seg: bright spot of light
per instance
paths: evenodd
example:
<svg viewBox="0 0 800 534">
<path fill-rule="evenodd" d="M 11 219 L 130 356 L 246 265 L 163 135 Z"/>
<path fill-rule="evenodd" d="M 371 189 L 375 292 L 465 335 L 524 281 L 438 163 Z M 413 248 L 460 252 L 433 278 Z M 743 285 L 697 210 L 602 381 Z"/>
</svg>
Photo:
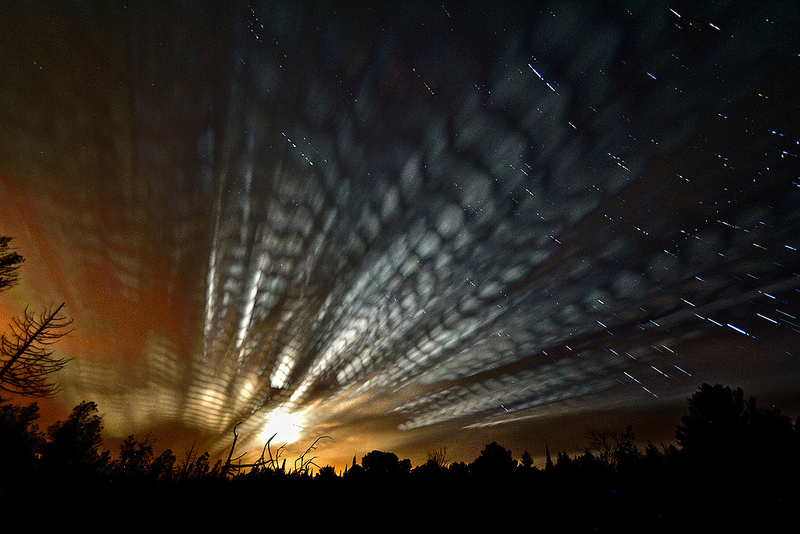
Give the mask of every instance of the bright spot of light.
<svg viewBox="0 0 800 534">
<path fill-rule="evenodd" d="M 254 391 L 254 387 L 252 383 L 248 381 L 242 388 L 240 392 L 240 398 L 244 399 L 248 399 L 249 398 L 253 395 Z"/>
<path fill-rule="evenodd" d="M 288 444 L 296 442 L 300 437 L 304 420 L 303 413 L 291 413 L 287 412 L 282 409 L 278 409 L 266 415 L 266 423 L 262 431 L 259 435 L 260 442 L 265 443 L 274 435 L 273 442 Z"/>
</svg>

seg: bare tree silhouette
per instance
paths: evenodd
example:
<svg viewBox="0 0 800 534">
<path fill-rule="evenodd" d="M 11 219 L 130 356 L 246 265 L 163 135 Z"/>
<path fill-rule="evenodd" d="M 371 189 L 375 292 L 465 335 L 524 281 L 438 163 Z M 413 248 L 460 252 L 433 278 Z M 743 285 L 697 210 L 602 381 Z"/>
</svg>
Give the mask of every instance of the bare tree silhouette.
<svg viewBox="0 0 800 534">
<path fill-rule="evenodd" d="M 428 451 L 427 456 L 427 461 L 438 467 L 443 469 L 447 467 L 447 447 L 442 447 L 435 451 Z"/>
<path fill-rule="evenodd" d="M 56 308 L 50 307 L 37 315 L 26 308 L 22 317 L 13 317 L 9 332 L 0 335 L 0 390 L 31 397 L 48 397 L 54 395 L 58 388 L 57 384 L 49 380 L 49 375 L 63 368 L 69 359 L 53 357 L 52 345 L 71 330 L 67 329 L 72 321 L 60 313 L 64 306 L 63 303 Z"/>
<path fill-rule="evenodd" d="M 592 429 L 587 430 L 586 435 L 589 440 L 590 444 L 586 449 L 587 452 L 596 451 L 600 460 L 615 469 L 619 468 L 626 458 L 632 458 L 638 456 L 638 452 L 635 442 L 635 435 L 630 424 L 625 430 L 609 429 L 598 430 Z"/>
<path fill-rule="evenodd" d="M 56 393 L 58 387 L 48 376 L 63 368 L 69 359 L 53 357 L 52 345 L 62 337 L 70 332 L 71 320 L 62 314 L 63 303 L 57 307 L 50 306 L 37 315 L 26 308 L 22 316 L 13 318 L 8 331 L 0 336 L 0 390 L 29 397 L 50 397 Z M 15 252 L 8 251 L 8 244 L 12 238 L 0 236 L 0 291 L 7 289 L 17 281 L 17 271 L 24 258 Z"/>
</svg>

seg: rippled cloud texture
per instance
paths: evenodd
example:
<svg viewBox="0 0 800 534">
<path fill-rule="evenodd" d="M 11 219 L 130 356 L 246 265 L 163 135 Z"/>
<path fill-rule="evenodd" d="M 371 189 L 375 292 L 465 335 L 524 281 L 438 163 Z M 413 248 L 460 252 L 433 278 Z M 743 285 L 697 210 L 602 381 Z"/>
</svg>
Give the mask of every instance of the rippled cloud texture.
<svg viewBox="0 0 800 534">
<path fill-rule="evenodd" d="M 4 312 L 29 304 L 65 301 L 77 331 L 58 348 L 73 360 L 59 378 L 65 407 L 89 398 L 98 402 L 110 434 L 120 436 L 178 425 L 202 433 L 211 453 L 229 446 L 234 424 L 253 447 L 278 430 L 277 440 L 312 439 L 326 432 L 347 445 L 371 425 L 385 451 L 419 438 L 421 429 L 487 427 L 612 407 L 654 407 L 689 395 L 703 379 L 797 377 L 800 207 L 797 4 L 792 2 L 588 3 L 426 3 L 394 6 L 371 3 L 355 8 L 283 3 L 51 3 L 3 5 L 0 71 L 0 229 L 27 259 L 18 288 L 4 296 Z"/>
</svg>

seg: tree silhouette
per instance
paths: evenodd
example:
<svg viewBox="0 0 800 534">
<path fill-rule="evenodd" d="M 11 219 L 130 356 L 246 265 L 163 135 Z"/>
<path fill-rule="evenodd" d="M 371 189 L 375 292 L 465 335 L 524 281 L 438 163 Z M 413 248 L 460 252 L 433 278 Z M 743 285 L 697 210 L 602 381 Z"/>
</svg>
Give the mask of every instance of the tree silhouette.
<svg viewBox="0 0 800 534">
<path fill-rule="evenodd" d="M 151 471 L 154 455 L 152 446 L 155 440 L 148 435 L 143 441 L 139 441 L 131 435 L 124 440 L 120 446 L 120 456 L 116 467 L 120 475 L 128 477 L 141 478 L 147 476 Z"/>
<path fill-rule="evenodd" d="M 447 464 L 447 447 L 443 447 L 435 451 L 429 451 L 427 454 L 427 462 L 433 462 L 437 467 L 442 468 L 446 468 Z"/>
<path fill-rule="evenodd" d="M 635 434 L 630 425 L 624 430 L 609 429 L 599 430 L 590 429 L 586 431 L 590 444 L 586 451 L 596 451 L 600 461 L 608 465 L 614 469 L 618 469 L 624 464 L 632 462 L 639 454 L 638 450 L 635 444 Z"/>
<path fill-rule="evenodd" d="M 425 463 L 414 468 L 413 471 L 414 475 L 419 479 L 420 477 L 427 478 L 429 481 L 433 477 L 440 478 L 443 474 L 447 472 L 447 465 L 446 448 L 443 447 L 436 451 L 428 451 L 427 455 L 427 459 Z"/>
<path fill-rule="evenodd" d="M 491 442 L 481 451 L 479 456 L 471 465 L 472 470 L 480 474 L 495 474 L 504 475 L 513 471 L 517 465 L 517 460 L 513 459 L 511 451 L 507 450 L 496 442 Z"/>
<path fill-rule="evenodd" d="M 522 455 L 521 463 L 524 469 L 531 469 L 533 465 L 533 460 L 532 456 L 528 451 L 524 451 Z"/>
<path fill-rule="evenodd" d="M 59 386 L 49 380 L 49 375 L 62 369 L 69 360 L 53 357 L 52 345 L 69 332 L 68 328 L 72 321 L 64 316 L 59 314 L 65 304 L 61 304 L 56 308 L 48 308 L 37 316 L 26 308 L 22 318 L 13 317 L 9 333 L 0 335 L 0 389 L 23 396 L 40 397 L 49 397 L 55 394 Z"/>
<path fill-rule="evenodd" d="M 553 466 L 554 469 L 563 474 L 566 470 L 567 471 L 571 470 L 575 462 L 565 451 L 559 451 L 556 455 L 556 460 Z"/>
<path fill-rule="evenodd" d="M 11 251 L 8 246 L 12 238 L 0 235 L 0 293 L 14 285 L 17 281 L 19 265 L 24 262 L 24 258 L 15 252 Z"/>
<path fill-rule="evenodd" d="M 362 466 L 367 474 L 372 476 L 391 475 L 395 475 L 409 472 L 411 467 L 410 461 L 405 459 L 401 462 L 395 453 L 373 450 L 362 458 Z"/>
<path fill-rule="evenodd" d="M 185 455 L 186 456 L 179 469 L 181 479 L 188 480 L 195 479 L 200 479 L 209 473 L 210 467 L 209 463 L 210 457 L 207 451 L 199 456 L 195 448 L 194 442 L 190 449 L 186 450 Z"/>
<path fill-rule="evenodd" d="M 84 401 L 75 407 L 67 420 L 53 424 L 47 430 L 48 441 L 43 448 L 42 463 L 46 471 L 59 472 L 69 471 L 76 474 L 97 473 L 107 461 L 107 456 L 101 455 L 99 450 L 102 440 L 102 419 L 98 414 L 98 409 L 94 402 Z"/>
<path fill-rule="evenodd" d="M 765 460 L 769 461 L 779 458 L 793 457 L 798 445 L 797 433 L 793 425 L 790 417 L 782 414 L 778 408 L 767 409 L 756 406 L 756 398 L 750 397 L 745 403 L 745 409 L 743 415 L 743 428 L 742 445 L 753 455 L 765 457 Z"/>
<path fill-rule="evenodd" d="M 174 473 L 174 467 L 177 459 L 171 449 L 167 449 L 150 463 L 150 476 L 158 480 L 162 480 L 168 482 L 172 480 Z"/>
<path fill-rule="evenodd" d="M 0 390 L 24 396 L 37 397 L 51 397 L 57 390 L 57 385 L 49 380 L 49 375 L 62 369 L 68 360 L 53 357 L 52 345 L 71 330 L 67 329 L 72 321 L 60 313 L 64 307 L 63 303 L 54 309 L 52 305 L 37 315 L 26 308 L 22 316 L 13 318 L 8 331 L 0 336 Z M 18 267 L 24 260 L 21 256 L 8 250 L 9 237 L 0 237 L 0 291 L 7 289 L 16 282 Z"/>
<path fill-rule="evenodd" d="M 719 461 L 723 460 L 728 461 L 733 453 L 738 447 L 742 434 L 743 415 L 745 408 L 744 394 L 740 387 L 734 390 L 719 384 L 712 385 L 705 383 L 687 400 L 689 413 L 681 417 L 681 424 L 677 427 L 675 435 L 678 444 L 686 454 L 698 459 Z"/>
<path fill-rule="evenodd" d="M 652 526 L 655 531 L 678 531 L 689 517 L 701 517 L 707 527 L 735 527 L 747 520 L 778 523 L 792 517 L 800 495 L 796 482 L 800 471 L 800 429 L 776 408 L 759 408 L 752 397 L 745 401 L 742 391 L 705 384 L 689 399 L 689 413 L 682 419 L 679 433 L 688 451 L 672 445 L 657 447 L 649 442 L 640 454 L 633 444 L 633 430 L 588 432 L 594 447 L 575 457 L 559 451 L 554 464 L 546 445 L 547 467 L 541 471 L 533 467 L 531 454 L 523 453 L 521 469 L 509 451 L 495 442 L 489 443 L 470 465 L 457 461 L 446 466 L 444 449 L 430 454 L 425 464 L 412 470 L 410 460 L 400 460 L 395 453 L 373 450 L 339 476 L 330 465 L 319 469 L 317 476 L 311 477 L 313 443 L 288 471 L 277 453 L 231 470 L 233 450 L 210 467 L 211 457 L 192 446 L 179 464 L 170 449 L 154 457 L 153 438 L 128 436 L 120 445 L 118 459 L 110 462 L 109 451 L 100 451 L 102 421 L 93 402 L 83 402 L 74 408 L 68 419 L 50 426 L 44 434 L 38 430 L 39 405 L 23 407 L 0 403 L 0 532 L 10 518 L 21 523 L 40 511 L 42 486 L 60 494 L 61 517 L 75 512 L 90 495 L 99 510 L 106 510 L 110 522 L 122 509 L 155 510 L 168 501 L 177 509 L 199 508 L 222 502 L 225 508 L 246 508 L 264 495 L 297 495 L 315 491 L 323 494 L 330 511 L 360 503 L 359 518 L 365 521 L 379 521 L 412 496 L 418 502 L 435 502 L 442 510 L 491 508 L 496 503 L 514 511 L 536 503 L 530 514 L 544 527 L 584 530 L 613 527 L 619 532 L 621 514 L 637 525 Z M 4 515 L 3 504 L 15 513 Z M 453 517 L 442 517 L 450 528 Z M 468 514 L 456 517 L 470 522 Z"/>
<path fill-rule="evenodd" d="M 800 459 L 797 453 L 800 448 L 800 436 L 788 416 L 783 415 L 777 408 L 769 409 L 759 408 L 754 397 L 745 400 L 742 390 L 704 383 L 694 395 L 688 399 L 689 413 L 681 418 L 681 425 L 677 426 L 676 437 L 682 453 L 692 469 L 730 478 L 734 476 L 752 486 L 763 486 L 767 481 L 771 492 L 777 490 L 781 483 L 785 484 L 800 471 Z"/>
<path fill-rule="evenodd" d="M 361 465 L 357 464 L 356 456 L 353 457 L 352 465 L 345 468 L 344 477 L 345 478 L 352 481 L 352 480 L 359 481 L 364 477 L 365 473 L 365 469 Z"/>
<path fill-rule="evenodd" d="M 0 405 L 0 481 L 19 480 L 21 476 L 29 475 L 34 467 L 43 442 L 44 436 L 36 423 L 39 417 L 39 407 L 36 402 L 24 407 L 7 404 Z"/>
</svg>

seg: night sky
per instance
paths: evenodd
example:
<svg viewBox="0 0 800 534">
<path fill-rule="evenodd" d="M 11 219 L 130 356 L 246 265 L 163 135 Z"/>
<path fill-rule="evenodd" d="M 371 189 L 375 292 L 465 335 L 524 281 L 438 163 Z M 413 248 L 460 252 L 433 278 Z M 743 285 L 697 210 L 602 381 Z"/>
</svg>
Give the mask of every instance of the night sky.
<svg viewBox="0 0 800 534">
<path fill-rule="evenodd" d="M 226 451 L 239 421 L 240 446 L 259 450 L 274 432 L 292 457 L 321 435 L 316 462 L 340 466 L 377 448 L 423 464 L 428 452 L 447 447 L 449 460 L 471 461 L 493 439 L 514 453 L 583 449 L 586 430 L 632 426 L 639 439 L 669 443 L 689 396 L 704 382 L 735 386 L 794 417 L 800 412 L 800 53 L 799 2 L 524 2 L 366 3 L 346 8 L 335 3 L 223 2 L 21 2 L 0 0 L 0 232 L 25 259 L 17 286 L 0 295 L 0 318 L 5 322 L 25 308 L 65 302 L 75 330 L 56 345 L 57 355 L 73 359 L 57 376 L 61 392 L 45 405 L 55 418 L 83 400 L 97 401 L 109 440 L 153 434 L 157 449 Z"/>
</svg>

